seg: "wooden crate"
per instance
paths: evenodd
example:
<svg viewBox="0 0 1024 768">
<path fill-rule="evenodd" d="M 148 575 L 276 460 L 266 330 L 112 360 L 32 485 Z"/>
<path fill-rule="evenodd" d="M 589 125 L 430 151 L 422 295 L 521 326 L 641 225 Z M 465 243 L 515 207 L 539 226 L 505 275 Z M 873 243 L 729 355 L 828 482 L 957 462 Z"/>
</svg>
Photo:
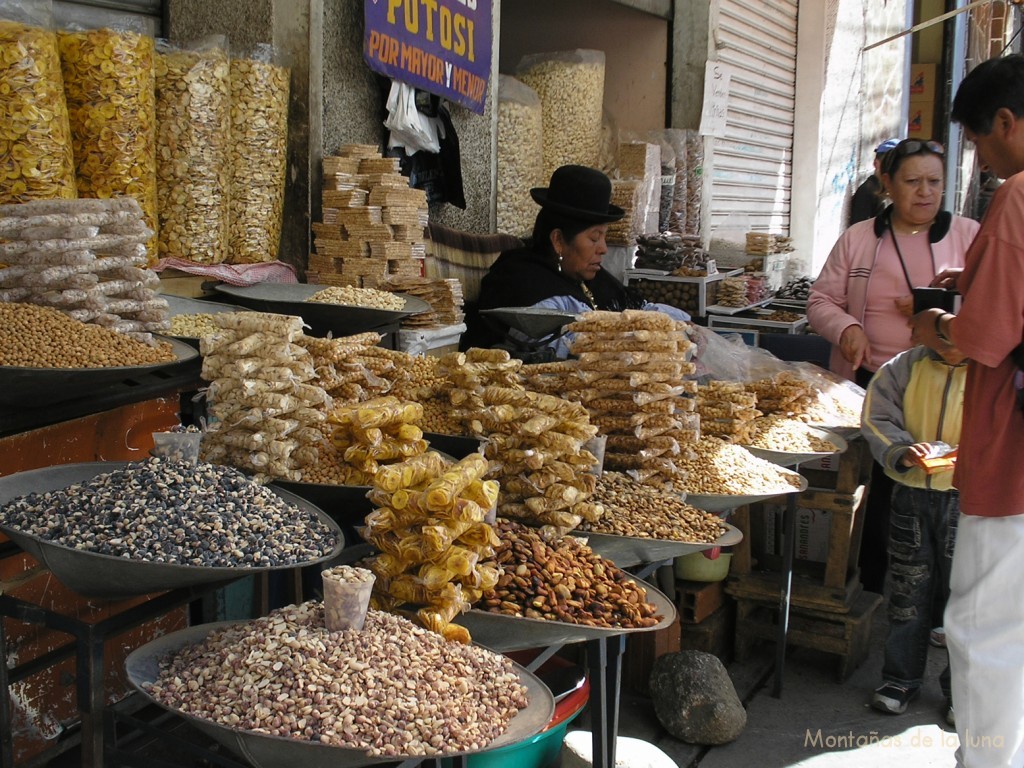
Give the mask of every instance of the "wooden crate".
<svg viewBox="0 0 1024 768">
<path fill-rule="evenodd" d="M 863 591 L 858 575 L 851 578 L 841 588 L 828 587 L 815 580 L 804 575 L 795 573 L 792 582 L 790 601 L 793 606 L 804 609 L 841 614 L 847 613 Z M 777 572 L 759 571 L 740 576 L 733 576 L 728 579 L 725 586 L 727 594 L 737 599 L 753 599 L 771 602 L 778 604 L 781 592 L 781 574 Z"/>
<path fill-rule="evenodd" d="M 797 497 L 797 507 L 829 512 L 827 560 L 822 563 L 794 560 L 793 603 L 803 603 L 808 607 L 845 612 L 855 599 L 860 577 L 858 563 L 863 526 L 863 514 L 867 490 L 862 484 L 849 494 L 824 489 L 810 488 Z M 729 521 L 743 532 L 743 539 L 734 549 L 727 592 L 743 594 L 745 587 L 735 587 L 736 580 L 751 581 L 759 592 L 764 591 L 759 582 L 768 581 L 769 589 L 777 592 L 782 559 L 779 553 L 759 552 L 753 549 L 752 522 L 774 511 L 766 511 L 764 505 L 750 505 L 736 510 Z"/>
<path fill-rule="evenodd" d="M 803 464 L 799 469 L 800 473 L 807 478 L 810 487 L 832 490 L 842 493 L 852 494 L 859 486 L 868 486 L 874 462 L 866 441 L 859 435 L 848 440 L 848 448 L 843 453 Z"/>
<path fill-rule="evenodd" d="M 838 656 L 837 677 L 840 682 L 844 681 L 867 657 L 874 614 L 883 602 L 883 596 L 862 591 L 853 603 L 849 612 L 845 614 L 809 610 L 795 607 L 791 608 L 787 637 L 787 645 L 814 649 Z M 754 644 L 761 640 L 776 641 L 778 628 L 777 603 L 738 597 L 736 602 L 735 651 L 736 659 L 741 662 L 748 656 Z"/>
</svg>

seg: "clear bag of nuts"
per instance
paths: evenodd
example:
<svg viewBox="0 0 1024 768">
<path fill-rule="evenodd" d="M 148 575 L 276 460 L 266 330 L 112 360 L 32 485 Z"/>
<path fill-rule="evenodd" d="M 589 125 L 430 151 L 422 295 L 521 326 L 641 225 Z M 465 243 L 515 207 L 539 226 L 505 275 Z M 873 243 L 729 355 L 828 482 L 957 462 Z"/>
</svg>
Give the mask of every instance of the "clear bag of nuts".
<svg viewBox="0 0 1024 768">
<path fill-rule="evenodd" d="M 166 41 L 158 41 L 156 61 L 157 169 L 157 190 L 159 205 L 159 257 L 179 258 L 202 264 L 216 264 L 224 261 L 228 251 L 228 232 L 230 168 L 230 67 L 224 36 L 212 36 L 190 46 L 178 47 Z"/>
<path fill-rule="evenodd" d="M 531 233 L 538 208 L 529 193 L 532 188 L 545 186 L 543 149 L 544 143 L 542 108 L 540 97 L 534 90 L 511 76 L 500 74 L 498 96 L 497 177 L 497 231 L 525 238 Z"/>
<path fill-rule="evenodd" d="M 41 199 L 72 199 L 77 197 L 68 111 L 63 88 L 56 33 L 52 30 L 52 16 L 50 3 L 29 3 L 4 0 L 0 5 L 0 90 L 4 94 L 0 104 L 0 136 L 6 149 L 0 157 L 0 204 L 17 203 Z"/>
<path fill-rule="evenodd" d="M 230 63 L 231 113 L 230 146 L 230 164 L 231 170 L 228 262 L 235 264 L 274 261 L 278 256 L 282 220 L 286 173 L 289 88 L 290 69 L 277 64 L 273 47 L 262 43 L 250 55 L 233 56 Z"/>
<path fill-rule="evenodd" d="M 130 19 L 122 27 L 83 30 L 63 30 L 58 35 L 62 73 L 70 120 L 78 196 L 89 198 L 133 197 L 140 203 L 146 225 L 153 233 L 147 244 L 147 256 L 151 265 L 157 259 L 157 203 L 156 180 L 154 63 L 155 43 L 152 37 L 130 28 Z"/>
<path fill-rule="evenodd" d="M 525 55 L 517 66 L 516 77 L 537 93 L 542 103 L 544 178 L 548 178 L 555 169 L 566 164 L 578 164 L 593 167 L 599 165 L 602 131 L 602 117 L 605 71 L 605 55 L 603 51 L 580 49 L 576 50 Z"/>
</svg>

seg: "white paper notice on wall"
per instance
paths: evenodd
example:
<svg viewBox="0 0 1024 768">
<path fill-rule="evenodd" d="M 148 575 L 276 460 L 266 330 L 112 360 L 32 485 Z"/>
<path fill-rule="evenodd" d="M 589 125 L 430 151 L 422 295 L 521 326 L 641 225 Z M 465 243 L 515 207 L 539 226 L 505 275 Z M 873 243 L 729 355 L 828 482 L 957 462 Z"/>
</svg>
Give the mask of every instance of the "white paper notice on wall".
<svg viewBox="0 0 1024 768">
<path fill-rule="evenodd" d="M 720 62 L 708 61 L 706 65 L 703 104 L 699 131 L 701 135 L 708 135 L 718 137 L 725 137 L 731 74 L 730 68 Z"/>
</svg>

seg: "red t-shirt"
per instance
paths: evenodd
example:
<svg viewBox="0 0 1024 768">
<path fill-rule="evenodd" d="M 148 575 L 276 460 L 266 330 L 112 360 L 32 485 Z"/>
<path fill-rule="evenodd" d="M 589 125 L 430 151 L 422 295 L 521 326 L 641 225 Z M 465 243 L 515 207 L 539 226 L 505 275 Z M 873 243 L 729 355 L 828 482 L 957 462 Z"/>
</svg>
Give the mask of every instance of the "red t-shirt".
<svg viewBox="0 0 1024 768">
<path fill-rule="evenodd" d="M 970 358 L 966 383 L 962 434 L 953 484 L 961 491 L 961 510 L 968 515 L 1001 516 L 1024 514 L 1024 470 L 1017 463 L 1024 450 L 1024 413 L 1017 407 L 1013 379 L 1017 369 L 1007 355 L 1024 339 L 1024 171 L 1006 180 L 994 195 L 979 232 L 965 258 L 965 268 L 956 285 L 964 296 L 960 311 L 951 326 L 952 341 Z"/>
</svg>

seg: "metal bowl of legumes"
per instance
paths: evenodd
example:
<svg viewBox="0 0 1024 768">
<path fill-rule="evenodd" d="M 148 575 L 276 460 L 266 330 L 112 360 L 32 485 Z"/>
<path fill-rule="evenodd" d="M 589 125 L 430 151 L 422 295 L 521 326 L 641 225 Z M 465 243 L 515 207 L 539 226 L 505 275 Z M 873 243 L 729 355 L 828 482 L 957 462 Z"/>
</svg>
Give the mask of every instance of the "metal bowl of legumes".
<svg viewBox="0 0 1024 768">
<path fill-rule="evenodd" d="M 203 463 L 195 464 L 150 458 L 137 462 L 94 462 L 53 466 L 0 477 L 0 530 L 47 568 L 68 588 L 84 596 L 114 599 L 228 580 L 255 572 L 288 569 L 320 563 L 335 557 L 344 547 L 344 537 L 338 525 L 314 505 L 289 492 L 256 483 L 235 468 Z"/>
<path fill-rule="evenodd" d="M 322 604 L 311 602 L 287 607 L 250 622 L 224 622 L 193 627 L 158 638 L 131 653 L 126 660 L 127 677 L 146 699 L 181 716 L 200 732 L 242 756 L 256 768 L 344 768 L 416 758 L 443 758 L 495 749 L 524 741 L 544 729 L 554 713 L 553 695 L 536 676 L 510 660 L 485 649 L 448 640 L 395 615 L 370 609 L 362 630 L 327 631 Z"/>
<path fill-rule="evenodd" d="M 330 333 L 336 337 L 396 326 L 404 318 L 431 310 L 431 305 L 419 298 L 405 294 L 354 288 L 302 283 L 260 283 L 252 286 L 237 286 L 218 284 L 215 288 L 230 301 L 248 309 L 300 316 L 309 327 L 308 334 L 316 336 L 324 336 Z"/>
<path fill-rule="evenodd" d="M 74 367 L 70 365 L 61 365 L 42 367 L 7 365 L 0 365 L 0 405 L 19 406 L 42 403 L 57 403 L 79 398 L 102 387 L 123 381 L 135 379 L 145 374 L 198 360 L 198 351 L 184 341 L 154 335 L 156 342 L 164 342 L 170 346 L 170 356 L 162 361 L 133 364 L 115 364 L 87 367 Z"/>
</svg>

